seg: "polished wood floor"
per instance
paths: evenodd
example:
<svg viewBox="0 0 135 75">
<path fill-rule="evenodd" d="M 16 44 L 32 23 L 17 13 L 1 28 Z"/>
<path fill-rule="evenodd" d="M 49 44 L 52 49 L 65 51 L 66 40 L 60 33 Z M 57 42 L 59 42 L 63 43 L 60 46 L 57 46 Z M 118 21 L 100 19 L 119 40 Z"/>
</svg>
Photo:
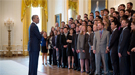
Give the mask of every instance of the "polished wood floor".
<svg viewBox="0 0 135 75">
<path fill-rule="evenodd" d="M 39 62 L 38 67 L 38 71 L 48 75 L 89 75 L 84 72 L 85 73 L 83 73 L 76 71 L 72 69 L 68 70 L 70 69 L 64 68 L 65 69 L 61 68 L 56 67 L 58 66 L 46 65 L 42 65 L 42 58 L 43 57 L 39 56 Z M 22 56 L 14 57 L 16 56 L 12 57 L 0 57 L 0 60 L 12 60 L 19 63 L 28 67 L 29 63 L 29 57 L 27 56 Z"/>
</svg>

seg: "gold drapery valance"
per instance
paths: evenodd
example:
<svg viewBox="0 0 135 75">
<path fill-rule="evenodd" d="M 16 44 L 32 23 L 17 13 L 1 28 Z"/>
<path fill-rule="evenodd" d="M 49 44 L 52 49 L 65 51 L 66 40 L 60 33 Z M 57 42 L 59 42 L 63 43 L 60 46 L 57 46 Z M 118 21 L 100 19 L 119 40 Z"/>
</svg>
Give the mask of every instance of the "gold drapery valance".
<svg viewBox="0 0 135 75">
<path fill-rule="evenodd" d="M 79 6 L 79 1 L 77 0 L 68 0 L 68 9 L 70 9 L 75 10 L 78 15 L 79 10 L 78 12 L 78 6 L 79 8 L 78 4 Z"/>
<path fill-rule="evenodd" d="M 26 9 L 30 7 L 43 7 L 44 13 L 46 17 L 47 22 L 48 20 L 48 13 L 47 0 L 22 0 L 22 4 L 21 15 L 21 22 L 23 20 L 26 12 Z"/>
</svg>

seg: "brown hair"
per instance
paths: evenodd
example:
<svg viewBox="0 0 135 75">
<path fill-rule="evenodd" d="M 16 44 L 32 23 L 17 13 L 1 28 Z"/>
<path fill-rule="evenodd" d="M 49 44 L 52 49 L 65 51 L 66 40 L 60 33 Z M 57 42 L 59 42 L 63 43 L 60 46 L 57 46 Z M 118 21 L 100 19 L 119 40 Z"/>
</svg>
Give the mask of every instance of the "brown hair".
<svg viewBox="0 0 135 75">
<path fill-rule="evenodd" d="M 83 35 L 83 30 L 82 32 L 83 26 L 85 27 L 85 32 L 87 32 L 87 28 L 85 24 L 84 26 L 83 24 L 81 30 L 80 34 Z"/>
<path fill-rule="evenodd" d="M 107 19 L 103 19 L 106 23 L 107 21 L 106 30 L 108 28 L 109 24 L 109 20 Z"/>
</svg>

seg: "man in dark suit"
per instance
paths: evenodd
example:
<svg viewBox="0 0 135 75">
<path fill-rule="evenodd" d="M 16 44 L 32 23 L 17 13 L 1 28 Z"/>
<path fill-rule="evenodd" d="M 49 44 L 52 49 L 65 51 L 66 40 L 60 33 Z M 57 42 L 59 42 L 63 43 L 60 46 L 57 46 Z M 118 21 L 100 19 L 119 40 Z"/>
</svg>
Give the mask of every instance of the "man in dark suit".
<svg viewBox="0 0 135 75">
<path fill-rule="evenodd" d="M 56 53 L 56 49 L 57 39 L 57 30 L 54 30 L 54 37 L 52 39 L 53 51 L 53 65 L 57 65 Z"/>
<path fill-rule="evenodd" d="M 64 31 L 64 33 L 61 37 L 61 43 L 63 48 L 62 51 L 62 64 L 63 62 L 62 68 L 66 68 L 64 67 L 67 66 L 67 52 L 66 54 L 67 50 L 67 38 L 68 34 L 68 30 L 65 26 Z"/>
<path fill-rule="evenodd" d="M 60 35 L 57 36 L 57 40 L 56 49 L 59 53 L 58 60 L 58 65 L 59 69 L 62 64 L 61 62 L 62 54 L 62 48 L 63 48 L 61 43 L 61 39 L 63 38 L 61 38 L 63 34 L 63 28 L 61 28 L 60 31 Z"/>
<path fill-rule="evenodd" d="M 72 49 L 74 52 L 74 61 L 75 65 L 74 66 L 74 70 L 80 70 L 80 68 L 79 57 L 77 53 L 78 53 L 77 50 L 77 42 L 79 31 L 79 27 L 77 25 L 76 30 L 76 34 L 73 35 L 73 41 L 72 45 L 73 43 Z"/>
<path fill-rule="evenodd" d="M 39 26 L 35 25 L 39 23 L 39 19 L 38 15 L 33 15 L 32 17 L 32 21 L 33 21 L 30 26 L 29 29 L 29 39 L 28 44 L 29 58 L 29 71 L 28 75 L 37 75 L 38 61 L 39 54 L 40 48 L 40 41 L 42 37 L 42 34 L 41 36 L 42 33 L 40 34 L 38 27 Z"/>
<path fill-rule="evenodd" d="M 119 62 L 120 68 L 120 75 L 131 75 L 129 73 L 129 69 L 128 56 L 127 51 L 129 46 L 130 34 L 130 30 L 128 28 L 128 20 L 126 19 L 124 20 L 122 20 L 121 26 L 123 29 L 120 35 L 118 49 Z"/>
<path fill-rule="evenodd" d="M 111 28 L 113 31 L 110 37 L 108 48 L 107 50 L 110 51 L 111 63 L 112 63 L 113 71 L 113 75 L 119 75 L 119 62 L 118 51 L 118 47 L 119 35 L 120 35 L 118 30 L 117 27 L 116 21 L 112 21 L 111 26 Z"/>
</svg>

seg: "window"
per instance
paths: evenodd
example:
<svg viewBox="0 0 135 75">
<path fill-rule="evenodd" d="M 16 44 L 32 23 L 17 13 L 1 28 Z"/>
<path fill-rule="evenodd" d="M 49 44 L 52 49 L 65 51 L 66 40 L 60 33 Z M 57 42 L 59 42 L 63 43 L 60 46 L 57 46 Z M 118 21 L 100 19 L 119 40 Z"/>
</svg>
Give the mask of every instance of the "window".
<svg viewBox="0 0 135 75">
<path fill-rule="evenodd" d="M 39 29 L 40 33 L 41 31 L 41 29 L 42 25 L 41 27 L 42 19 L 41 12 L 41 8 L 39 7 L 32 7 L 31 10 L 31 15 L 38 15 L 39 17 L 39 23 L 37 25 Z"/>
</svg>

